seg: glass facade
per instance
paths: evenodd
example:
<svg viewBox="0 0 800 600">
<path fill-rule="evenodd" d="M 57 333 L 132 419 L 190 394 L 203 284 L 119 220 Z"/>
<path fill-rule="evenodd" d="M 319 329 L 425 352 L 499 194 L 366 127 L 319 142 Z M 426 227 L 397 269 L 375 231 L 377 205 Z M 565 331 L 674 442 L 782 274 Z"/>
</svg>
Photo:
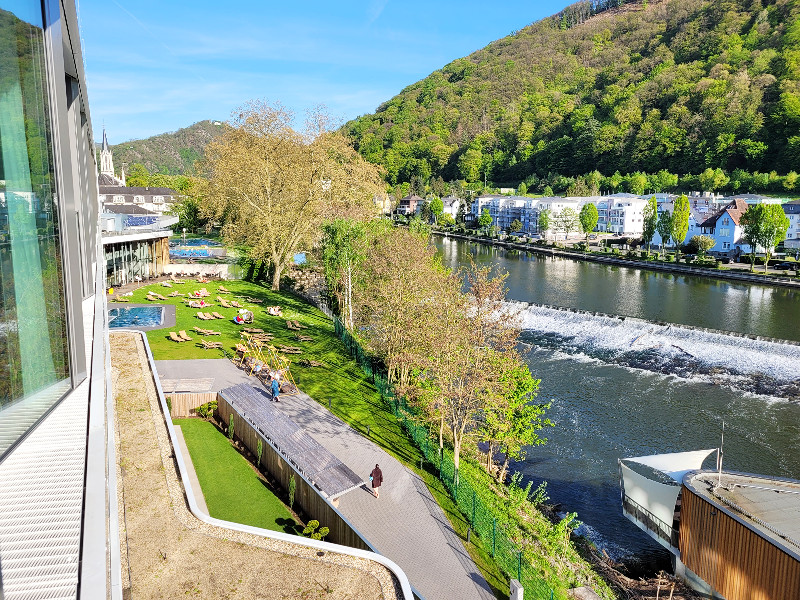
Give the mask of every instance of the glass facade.
<svg viewBox="0 0 800 600">
<path fill-rule="evenodd" d="M 53 148 L 46 66 L 42 4 L 37 0 L 17 0 L 11 4 L 12 11 L 0 9 L 0 424 L 0 455 L 70 388 L 69 358 L 57 199 L 54 184 Z M 9 427 L 8 423 L 15 424 L 19 432 Z"/>
<path fill-rule="evenodd" d="M 158 276 L 163 270 L 164 263 L 163 254 L 163 247 L 167 242 L 166 237 L 156 241 L 152 240 L 133 241 L 110 244 L 106 243 L 104 249 L 106 268 L 106 288 L 110 288 L 144 280 Z"/>
</svg>

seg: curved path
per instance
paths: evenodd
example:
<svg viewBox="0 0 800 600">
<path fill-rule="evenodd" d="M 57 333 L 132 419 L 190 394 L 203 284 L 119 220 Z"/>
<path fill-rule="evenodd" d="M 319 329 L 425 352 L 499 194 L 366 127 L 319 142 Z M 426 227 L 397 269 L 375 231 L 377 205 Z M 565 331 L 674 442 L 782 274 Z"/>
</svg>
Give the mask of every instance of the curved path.
<svg viewBox="0 0 800 600">
<path fill-rule="evenodd" d="M 340 498 L 338 509 L 376 550 L 396 563 L 404 570 L 416 592 L 425 600 L 491 600 L 495 597 L 425 484 L 418 476 L 372 442 L 345 423 L 303 392 L 293 396 L 284 395 L 277 407 L 346 465 L 366 479 L 376 463 L 380 465 L 385 478 L 379 499 L 363 488 L 351 491 Z M 161 378 L 216 378 L 211 391 L 216 391 L 237 383 L 249 383 L 261 389 L 261 385 L 224 359 L 155 361 Z"/>
</svg>

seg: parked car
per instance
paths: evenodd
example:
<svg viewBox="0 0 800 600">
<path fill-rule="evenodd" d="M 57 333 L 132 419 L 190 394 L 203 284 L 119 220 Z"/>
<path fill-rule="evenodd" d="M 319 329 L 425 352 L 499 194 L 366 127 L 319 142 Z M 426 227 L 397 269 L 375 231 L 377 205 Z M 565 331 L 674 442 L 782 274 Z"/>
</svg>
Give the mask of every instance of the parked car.
<svg viewBox="0 0 800 600">
<path fill-rule="evenodd" d="M 794 270 L 798 268 L 798 263 L 794 262 L 783 262 L 774 267 L 774 268 L 780 270 Z"/>
</svg>

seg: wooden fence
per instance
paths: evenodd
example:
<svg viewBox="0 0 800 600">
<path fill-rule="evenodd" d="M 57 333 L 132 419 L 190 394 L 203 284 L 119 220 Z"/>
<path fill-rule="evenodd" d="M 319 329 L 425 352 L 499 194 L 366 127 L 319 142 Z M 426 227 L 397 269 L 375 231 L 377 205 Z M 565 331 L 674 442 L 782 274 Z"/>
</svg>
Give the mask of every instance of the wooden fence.
<svg viewBox="0 0 800 600">
<path fill-rule="evenodd" d="M 329 501 L 274 448 L 271 443 L 258 433 L 252 425 L 235 411 L 222 396 L 218 396 L 218 416 L 223 424 L 228 424 L 232 414 L 235 436 L 257 457 L 258 440 L 262 441 L 261 467 L 271 475 L 284 490 L 288 490 L 290 478 L 295 477 L 296 487 L 294 501 L 309 516 L 319 521 L 321 526 L 327 526 L 330 531 L 325 541 L 355 548 L 374 551 L 330 501 Z"/>
<path fill-rule="evenodd" d="M 173 418 L 183 418 L 192 416 L 196 416 L 196 409 L 203 404 L 217 399 L 217 392 L 211 393 L 178 393 L 164 394 L 171 401 L 171 407 L 170 416 Z"/>
</svg>

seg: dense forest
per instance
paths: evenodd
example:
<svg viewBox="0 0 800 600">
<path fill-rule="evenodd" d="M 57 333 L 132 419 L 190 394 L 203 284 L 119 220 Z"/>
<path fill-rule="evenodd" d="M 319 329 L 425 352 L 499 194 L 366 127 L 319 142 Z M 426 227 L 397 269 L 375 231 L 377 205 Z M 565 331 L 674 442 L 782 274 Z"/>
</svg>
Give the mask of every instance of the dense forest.
<svg viewBox="0 0 800 600">
<path fill-rule="evenodd" d="M 530 25 L 466 57 L 455 60 L 381 105 L 375 114 L 362 116 L 344 125 L 360 152 L 369 160 L 385 167 L 389 184 L 439 179 L 515 186 L 524 181 L 529 190 L 559 176 L 573 177 L 589 174 L 601 182 L 611 181 L 615 172 L 675 175 L 701 175 L 734 188 L 733 182 L 745 182 L 742 192 L 770 181 L 792 190 L 800 164 L 800 0 L 588 0 L 576 3 L 556 15 Z M 775 172 L 793 176 L 777 179 Z"/>
<path fill-rule="evenodd" d="M 149 173 L 157 173 L 169 175 L 194 175 L 195 162 L 203 158 L 204 149 L 211 140 L 221 135 L 227 125 L 219 121 L 204 120 L 177 131 L 157 135 L 146 139 L 130 141 L 111 146 L 114 158 L 115 167 L 118 172 L 124 165 L 128 171 L 133 164 L 143 165 Z"/>
</svg>

